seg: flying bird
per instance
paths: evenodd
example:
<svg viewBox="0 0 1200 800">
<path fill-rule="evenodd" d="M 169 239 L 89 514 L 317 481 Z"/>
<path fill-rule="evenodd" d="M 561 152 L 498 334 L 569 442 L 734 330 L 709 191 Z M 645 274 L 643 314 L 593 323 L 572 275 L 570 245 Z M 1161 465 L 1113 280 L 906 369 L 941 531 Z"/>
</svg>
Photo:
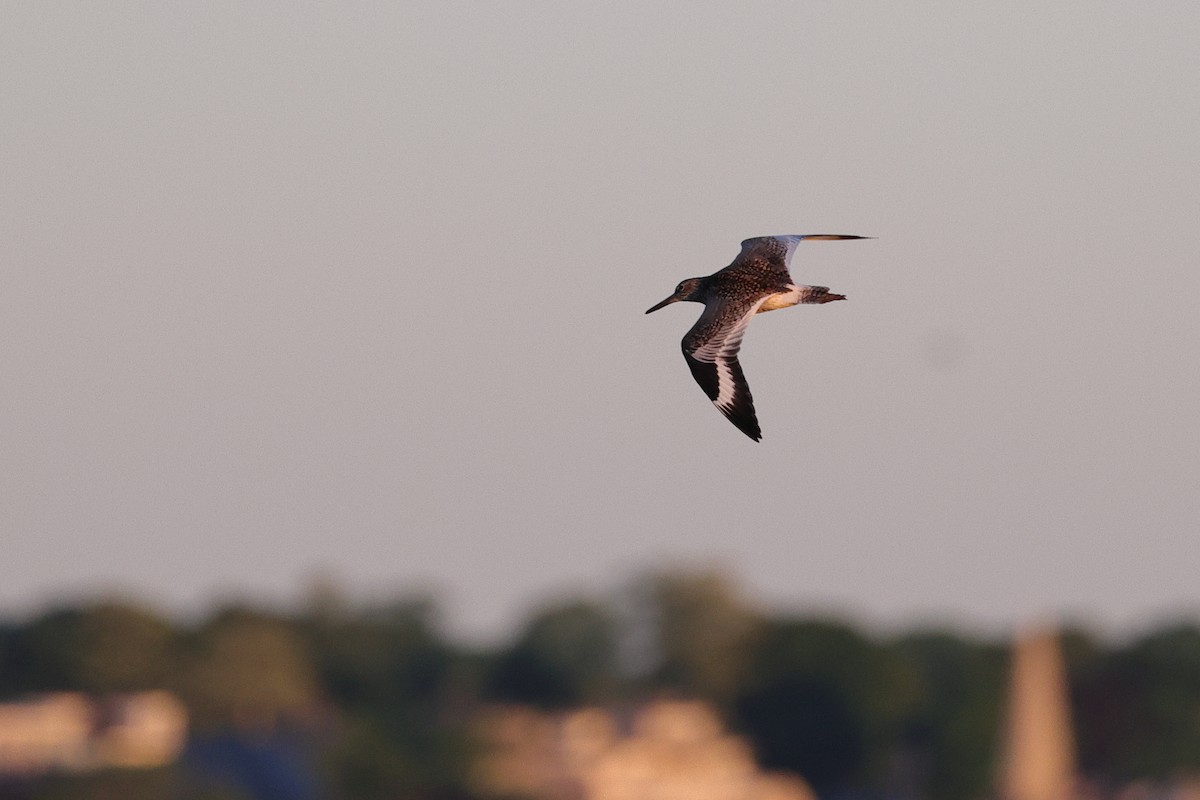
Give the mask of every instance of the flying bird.
<svg viewBox="0 0 1200 800">
<path fill-rule="evenodd" d="M 757 442 L 762 438 L 750 391 L 737 357 L 746 328 L 755 314 L 803 303 L 824 303 L 846 299 L 844 295 L 832 293 L 828 287 L 797 285 L 789 275 L 788 264 L 797 245 L 806 240 L 845 240 L 871 238 L 848 235 L 812 234 L 755 237 L 742 242 L 741 251 L 730 265 L 711 275 L 682 281 L 671 296 L 647 310 L 648 314 L 675 302 L 686 301 L 704 303 L 704 311 L 682 340 L 683 354 L 695 380 L 714 404 L 737 428 Z"/>
</svg>

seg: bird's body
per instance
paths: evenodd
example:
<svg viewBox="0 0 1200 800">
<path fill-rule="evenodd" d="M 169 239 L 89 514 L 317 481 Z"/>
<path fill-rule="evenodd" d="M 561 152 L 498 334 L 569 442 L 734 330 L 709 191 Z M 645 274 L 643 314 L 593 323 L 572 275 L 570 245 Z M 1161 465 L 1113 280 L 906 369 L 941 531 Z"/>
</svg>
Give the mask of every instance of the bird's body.
<svg viewBox="0 0 1200 800">
<path fill-rule="evenodd" d="M 709 276 L 687 279 L 679 284 L 674 294 L 645 312 L 650 313 L 673 302 L 688 301 L 704 303 L 705 308 L 700 317 L 682 340 L 683 353 L 695 379 L 718 409 L 737 427 L 757 442 L 762 438 L 750 392 L 736 356 L 747 326 L 755 314 L 779 309 L 802 303 L 822 303 L 845 299 L 844 295 L 832 294 L 827 287 L 799 285 L 792 280 L 787 265 L 795 248 L 802 240 L 837 240 L 867 238 L 858 236 L 817 234 L 757 237 L 743 241 L 741 252 L 730 265 Z"/>
</svg>

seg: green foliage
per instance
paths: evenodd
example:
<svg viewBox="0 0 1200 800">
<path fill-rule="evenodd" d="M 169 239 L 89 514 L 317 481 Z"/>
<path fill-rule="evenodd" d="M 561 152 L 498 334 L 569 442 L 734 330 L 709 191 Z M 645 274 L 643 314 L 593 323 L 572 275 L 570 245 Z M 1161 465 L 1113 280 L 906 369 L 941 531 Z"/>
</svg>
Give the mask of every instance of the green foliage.
<svg viewBox="0 0 1200 800">
<path fill-rule="evenodd" d="M 307 619 L 304 626 L 316 667 L 326 692 L 339 706 L 349 710 L 385 713 L 382 708 L 396 711 L 396 723 L 406 725 L 416 721 L 427 721 L 437 714 L 457 653 L 440 636 L 433 625 L 431 604 L 422 600 L 369 609 L 359 614 Z"/>
<path fill-rule="evenodd" d="M 659 655 L 658 666 L 652 677 L 654 683 L 709 700 L 726 710 L 734 699 L 747 675 L 754 643 L 761 630 L 763 617 L 742 595 L 728 578 L 719 572 L 687 573 L 652 574 L 642 590 L 647 597 L 656 626 L 655 637 Z"/>
<path fill-rule="evenodd" d="M 162 687 L 173 667 L 174 632 L 169 622 L 148 609 L 130 603 L 107 601 L 82 608 L 58 609 L 45 614 L 29 625 L 0 636 L 0 692 L 10 695 L 38 691 L 78 689 L 101 693 Z"/>
<path fill-rule="evenodd" d="M 485 689 L 487 698 L 509 702 L 524 703 L 543 708 L 562 708 L 591 703 L 601 703 L 613 699 L 617 686 L 616 661 L 617 633 L 615 620 L 605 608 L 587 601 L 576 601 L 543 610 L 532 618 L 514 644 L 500 654 L 490 672 Z"/>
<path fill-rule="evenodd" d="M 227 608 L 191 627 L 180 626 L 135 603 L 109 601 L 51 611 L 25 623 L 0 625 L 0 696 L 9 698 L 37 691 L 82 690 L 100 694 L 154 688 L 174 688 L 187 703 L 195 729 L 266 732 L 280 725 L 307 729 L 310 740 L 321 743 L 323 776 L 331 798 L 461 798 L 472 751 L 468 722 L 490 702 L 520 702 L 551 710 L 587 704 L 627 704 L 639 698 L 667 694 L 709 699 L 750 742 L 765 767 L 797 771 L 823 792 L 866 791 L 939 800 L 985 796 L 991 787 L 1008 683 L 1008 648 L 1002 644 L 928 630 L 884 640 L 837 621 L 776 617 L 761 614 L 720 573 L 653 573 L 611 603 L 575 599 L 538 610 L 510 643 L 479 653 L 452 644 L 439 631 L 432 602 L 421 598 L 356 609 L 326 585 L 301 614 L 269 614 L 247 608 Z M 1200 625 L 1175 625 L 1114 647 L 1077 630 L 1063 634 L 1082 771 L 1099 779 L 1165 778 L 1200 770 Z M 201 785 L 171 769 L 54 777 L 37 786 L 38 798 L 177 796 L 186 800 L 236 796 L 237 786 Z M 640 670 L 635 673 L 618 661 L 634 641 L 641 644 Z"/>
<path fill-rule="evenodd" d="M 737 702 L 737 721 L 754 743 L 761 762 L 767 767 L 794 771 L 806 777 L 819 791 L 882 782 L 905 725 L 914 713 L 918 702 L 919 674 L 902 653 L 868 639 L 846 625 L 827 621 L 790 619 L 768 622 L 755 650 L 749 677 Z"/>
<path fill-rule="evenodd" d="M 304 719 L 314 710 L 318 691 L 316 675 L 306 645 L 288 621 L 243 609 L 225 611 L 193 635 L 178 687 L 190 710 L 194 726 L 205 729 L 232 728 L 255 730 L 271 730 L 281 722 Z"/>
<path fill-rule="evenodd" d="M 164 685 L 175 666 L 173 659 L 174 634 L 169 622 L 150 611 L 133 605 L 117 603 L 105 603 L 85 610 L 78 621 L 80 686 L 96 693 L 122 692 L 158 688 Z"/>
<path fill-rule="evenodd" d="M 1122 778 L 1144 777 L 1163 778 L 1200 769 L 1200 626 L 1178 625 L 1156 631 L 1102 656 L 1092 653 L 1090 658 L 1068 655 L 1078 724 L 1081 761 L 1084 769 L 1102 770 Z"/>
<path fill-rule="evenodd" d="M 433 621 L 433 606 L 428 600 L 418 599 L 389 604 L 354 613 L 327 602 L 301 620 L 320 684 L 327 699 L 340 711 L 339 733 L 325 763 L 332 782 L 348 798 L 421 797 L 431 793 L 453 791 L 466 771 L 465 723 L 475 696 L 472 660 L 448 644 L 437 631 Z"/>
<path fill-rule="evenodd" d="M 81 652 L 79 634 L 79 621 L 84 612 L 78 609 L 56 609 L 40 617 L 25 627 L 14 630 L 7 635 L 3 657 L 3 686 L 0 692 L 6 697 L 30 692 L 64 690 L 81 687 Z"/>
<path fill-rule="evenodd" d="M 36 800 L 166 800 L 177 797 L 177 781 L 172 767 L 148 770 L 106 770 L 91 774 L 51 776 L 36 792 Z"/>
<path fill-rule="evenodd" d="M 894 645 L 917 669 L 920 681 L 919 699 L 905 723 L 904 742 L 907 749 L 925 769 L 920 779 L 931 800 L 951 800 L 984 795 L 994 775 L 994 759 L 999 739 L 1008 674 L 1007 651 L 1001 646 L 967 640 L 948 633 L 926 632 L 905 636 Z"/>
</svg>

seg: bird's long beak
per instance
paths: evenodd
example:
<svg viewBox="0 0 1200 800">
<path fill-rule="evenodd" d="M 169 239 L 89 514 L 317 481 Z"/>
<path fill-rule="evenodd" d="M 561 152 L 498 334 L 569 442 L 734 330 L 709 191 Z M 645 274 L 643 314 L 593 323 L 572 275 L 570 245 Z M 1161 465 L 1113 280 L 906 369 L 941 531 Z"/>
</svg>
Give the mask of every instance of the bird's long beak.
<svg viewBox="0 0 1200 800">
<path fill-rule="evenodd" d="M 675 302 L 678 302 L 680 298 L 673 294 L 673 295 L 658 303 L 653 306 L 644 313 L 648 314 L 651 313 Z"/>
</svg>

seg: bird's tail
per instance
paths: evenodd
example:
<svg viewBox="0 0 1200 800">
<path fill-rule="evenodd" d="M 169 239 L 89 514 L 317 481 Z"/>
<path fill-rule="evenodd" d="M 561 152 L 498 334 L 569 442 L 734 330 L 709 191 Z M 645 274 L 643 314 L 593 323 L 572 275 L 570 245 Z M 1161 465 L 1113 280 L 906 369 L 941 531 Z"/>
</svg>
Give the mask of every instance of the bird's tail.
<svg viewBox="0 0 1200 800">
<path fill-rule="evenodd" d="M 818 304 L 847 299 L 845 295 L 830 292 L 829 287 L 817 286 L 803 287 L 801 303 Z"/>
</svg>

